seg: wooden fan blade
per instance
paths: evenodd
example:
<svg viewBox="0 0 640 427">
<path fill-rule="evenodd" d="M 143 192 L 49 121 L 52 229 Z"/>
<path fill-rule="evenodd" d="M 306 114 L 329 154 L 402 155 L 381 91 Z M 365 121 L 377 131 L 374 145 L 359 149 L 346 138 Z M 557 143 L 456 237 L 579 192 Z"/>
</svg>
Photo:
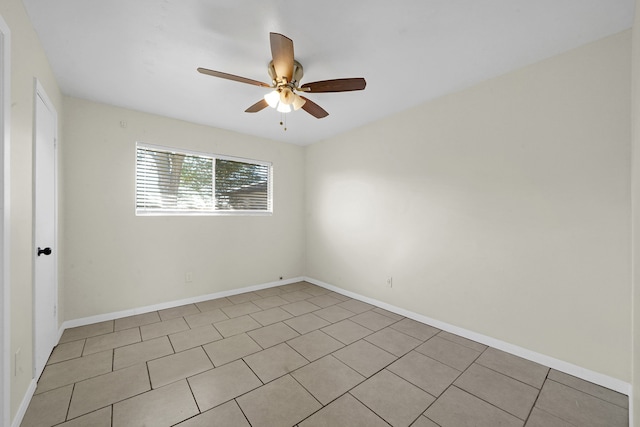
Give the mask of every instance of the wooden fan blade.
<svg viewBox="0 0 640 427">
<path fill-rule="evenodd" d="M 270 40 L 273 64 L 277 77 L 280 78 L 286 77 L 287 81 L 291 81 L 294 65 L 294 52 L 293 41 L 282 34 L 276 33 L 270 33 Z"/>
<path fill-rule="evenodd" d="M 249 113 L 253 113 L 258 112 L 267 107 L 268 107 L 268 103 L 263 99 L 260 100 L 245 110 L 245 112 Z"/>
<path fill-rule="evenodd" d="M 272 87 L 269 84 L 239 76 L 203 68 L 198 68 L 197 71 L 203 74 L 230 80 L 242 83 L 245 83 L 263 87 Z"/>
<path fill-rule="evenodd" d="M 364 78 L 346 78 L 342 79 L 336 79 L 307 83 L 301 86 L 301 89 L 307 89 L 308 87 L 310 93 L 331 92 L 338 92 L 364 90 L 366 86 L 366 82 Z"/>
<path fill-rule="evenodd" d="M 317 104 L 305 97 L 300 97 L 306 101 L 301 108 L 313 116 L 319 119 L 324 118 L 330 114 Z"/>
</svg>

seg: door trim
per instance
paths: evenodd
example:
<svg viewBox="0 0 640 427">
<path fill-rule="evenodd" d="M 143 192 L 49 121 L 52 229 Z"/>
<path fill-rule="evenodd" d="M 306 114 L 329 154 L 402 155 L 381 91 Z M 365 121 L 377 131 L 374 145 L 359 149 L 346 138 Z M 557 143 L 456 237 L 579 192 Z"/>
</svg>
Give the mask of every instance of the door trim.
<svg viewBox="0 0 640 427">
<path fill-rule="evenodd" d="M 10 60 L 11 32 L 4 19 L 0 15 L 0 53 L 2 57 L 0 61 L 0 91 L 2 95 L 0 105 L 0 174 L 2 181 L 0 192 L 0 204 L 2 215 L 0 222 L 0 270 L 2 274 L 0 278 L 0 326 L 1 340 L 0 363 L 0 382 L 2 386 L 0 393 L 0 425 L 10 425 L 10 384 L 11 380 L 10 369 L 10 243 L 9 235 L 10 225 L 10 116 L 11 109 L 10 76 L 11 67 Z"/>
<path fill-rule="evenodd" d="M 35 297 L 35 277 L 36 250 L 37 246 L 35 224 L 35 200 L 36 196 L 35 183 L 35 160 L 36 138 L 36 107 L 37 99 L 40 98 L 48 109 L 52 112 L 54 120 L 54 192 L 54 250 L 50 256 L 54 257 L 54 296 L 56 308 L 54 319 L 56 323 L 56 330 L 58 330 L 58 314 L 57 310 L 58 302 L 58 251 L 59 247 L 58 240 L 58 157 L 57 149 L 58 133 L 58 114 L 53 104 L 38 79 L 34 77 L 34 85 L 33 112 L 34 116 L 33 125 L 33 188 L 33 200 L 32 209 L 33 226 L 32 233 L 33 237 L 32 246 L 32 279 L 33 298 L 32 305 L 33 317 L 33 379 L 37 381 L 44 367 L 38 372 L 36 364 L 36 317 L 35 306 L 36 302 Z"/>
</svg>

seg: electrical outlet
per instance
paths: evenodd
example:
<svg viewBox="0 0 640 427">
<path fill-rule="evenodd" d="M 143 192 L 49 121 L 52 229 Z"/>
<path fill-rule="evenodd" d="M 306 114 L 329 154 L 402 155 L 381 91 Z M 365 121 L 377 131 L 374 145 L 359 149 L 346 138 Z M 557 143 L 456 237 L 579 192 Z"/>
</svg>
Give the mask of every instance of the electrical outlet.
<svg viewBox="0 0 640 427">
<path fill-rule="evenodd" d="M 185 283 L 191 283 L 193 281 L 193 277 L 192 272 L 186 272 L 185 275 Z"/>
<path fill-rule="evenodd" d="M 393 281 L 392 277 L 388 277 L 386 280 L 387 287 L 392 288 L 393 286 Z"/>
</svg>

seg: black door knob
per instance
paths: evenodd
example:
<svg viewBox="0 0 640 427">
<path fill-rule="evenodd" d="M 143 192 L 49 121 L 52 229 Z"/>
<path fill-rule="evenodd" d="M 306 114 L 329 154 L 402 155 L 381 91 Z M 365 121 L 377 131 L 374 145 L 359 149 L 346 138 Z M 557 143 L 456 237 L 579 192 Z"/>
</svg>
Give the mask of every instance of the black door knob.
<svg viewBox="0 0 640 427">
<path fill-rule="evenodd" d="M 42 254 L 46 255 L 50 255 L 52 252 L 51 248 L 49 247 L 45 247 L 47 248 L 42 249 L 39 247 L 38 246 L 37 256 L 41 256 Z"/>
</svg>

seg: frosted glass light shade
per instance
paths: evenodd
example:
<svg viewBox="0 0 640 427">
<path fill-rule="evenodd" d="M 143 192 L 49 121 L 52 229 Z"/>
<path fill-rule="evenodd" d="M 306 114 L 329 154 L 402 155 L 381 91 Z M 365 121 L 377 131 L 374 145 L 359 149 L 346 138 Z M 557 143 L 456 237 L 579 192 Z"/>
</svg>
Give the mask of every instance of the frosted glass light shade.
<svg viewBox="0 0 640 427">
<path fill-rule="evenodd" d="M 279 91 L 275 90 L 263 96 L 266 102 L 267 102 L 270 107 L 275 108 L 276 108 L 280 100 L 280 96 Z"/>
<path fill-rule="evenodd" d="M 294 110 L 299 110 L 306 102 L 307 101 L 300 96 L 296 94 L 295 93 L 294 98 L 293 103 L 292 103 Z"/>
<path fill-rule="evenodd" d="M 290 104 L 285 104 L 281 102 L 279 102 L 277 108 L 276 108 L 278 112 L 284 113 L 288 113 L 292 111 L 294 110 Z"/>
</svg>

